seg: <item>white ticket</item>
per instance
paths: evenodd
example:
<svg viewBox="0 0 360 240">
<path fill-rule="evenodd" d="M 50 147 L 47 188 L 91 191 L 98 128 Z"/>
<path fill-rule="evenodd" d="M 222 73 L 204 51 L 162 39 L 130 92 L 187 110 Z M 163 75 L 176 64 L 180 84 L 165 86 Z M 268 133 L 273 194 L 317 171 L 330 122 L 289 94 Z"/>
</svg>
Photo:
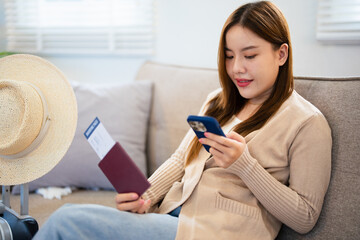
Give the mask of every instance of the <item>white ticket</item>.
<svg viewBox="0 0 360 240">
<path fill-rule="evenodd" d="M 98 118 L 96 117 L 94 120 L 87 129 L 84 134 L 88 141 L 99 157 L 101 159 L 105 158 L 104 157 L 111 149 L 115 144 L 115 142 L 105 128 Z"/>
</svg>

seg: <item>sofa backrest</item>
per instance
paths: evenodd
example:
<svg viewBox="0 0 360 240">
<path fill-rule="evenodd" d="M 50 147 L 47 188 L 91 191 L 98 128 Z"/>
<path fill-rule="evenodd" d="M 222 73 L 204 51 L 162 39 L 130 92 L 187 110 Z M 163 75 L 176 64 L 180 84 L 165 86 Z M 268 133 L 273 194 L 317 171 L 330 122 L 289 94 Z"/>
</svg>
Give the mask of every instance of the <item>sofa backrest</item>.
<svg viewBox="0 0 360 240">
<path fill-rule="evenodd" d="M 360 142 L 360 77 L 352 78 L 326 78 L 296 77 L 295 82 L 295 88 L 297 92 L 320 109 L 327 119 L 332 130 L 333 141 L 332 158 L 332 176 L 328 192 L 326 196 L 324 206 L 318 222 L 313 230 L 307 234 L 301 236 L 284 225 L 277 239 L 360 239 L 360 214 L 359 210 L 360 204 L 360 150 L 358 146 Z M 136 80 L 151 80 L 154 84 L 152 106 L 147 140 L 148 168 L 150 174 L 173 153 L 189 128 L 187 124 L 186 119 L 189 114 L 197 114 L 208 93 L 219 87 L 217 71 L 213 69 L 206 69 L 174 66 L 150 62 L 146 62 L 139 71 Z"/>
<path fill-rule="evenodd" d="M 186 120 L 188 115 L 198 113 L 208 94 L 212 91 L 220 87 L 217 76 L 217 71 L 213 69 L 203 69 L 165 65 L 151 62 L 147 62 L 139 70 L 136 80 L 149 80 L 153 82 L 153 91 L 148 133 L 147 149 L 149 174 L 153 173 L 176 149 L 185 135 L 189 128 Z"/>
</svg>

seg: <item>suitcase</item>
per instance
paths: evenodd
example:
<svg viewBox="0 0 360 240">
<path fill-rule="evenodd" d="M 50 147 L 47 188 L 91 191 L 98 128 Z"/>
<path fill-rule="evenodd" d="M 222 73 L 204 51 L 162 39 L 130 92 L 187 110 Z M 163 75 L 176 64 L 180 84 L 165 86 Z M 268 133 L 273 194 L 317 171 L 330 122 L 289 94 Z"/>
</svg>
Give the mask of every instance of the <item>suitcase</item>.
<svg viewBox="0 0 360 240">
<path fill-rule="evenodd" d="M 21 207 L 20 214 L 11 209 L 10 204 L 10 186 L 2 186 L 2 199 L 0 202 L 0 240 L 30 240 L 35 235 L 38 230 L 38 224 L 35 219 L 28 215 L 28 199 L 29 193 L 27 184 L 23 184 L 21 187 Z"/>
</svg>

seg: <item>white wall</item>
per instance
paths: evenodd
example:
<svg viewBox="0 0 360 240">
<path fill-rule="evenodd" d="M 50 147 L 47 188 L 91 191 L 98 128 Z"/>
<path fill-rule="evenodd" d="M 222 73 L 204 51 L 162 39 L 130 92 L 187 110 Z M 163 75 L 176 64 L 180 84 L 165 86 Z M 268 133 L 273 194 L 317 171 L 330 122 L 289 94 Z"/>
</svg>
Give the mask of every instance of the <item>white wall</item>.
<svg viewBox="0 0 360 240">
<path fill-rule="evenodd" d="M 247 1 L 222 0 L 184 0 L 180 1 L 172 0 L 158 0 L 158 25 L 157 54 L 155 59 L 161 62 L 194 66 L 209 67 L 216 67 L 216 56 L 221 29 L 226 19 L 232 11 Z M 292 38 L 294 61 L 294 74 L 306 76 L 360 76 L 360 45 L 354 46 L 324 45 L 320 43 L 315 39 L 316 24 L 316 16 L 317 0 L 274 0 L 273 2 L 282 10 L 288 22 Z"/>
<path fill-rule="evenodd" d="M 156 0 L 157 8 L 156 25 L 156 52 L 151 60 L 171 64 L 211 68 L 216 68 L 218 42 L 222 26 L 229 14 L 239 6 L 248 1 L 222 0 Z M 294 60 L 294 74 L 305 76 L 360 76 L 360 45 L 345 46 L 320 44 L 315 38 L 317 0 L 274 0 L 273 2 L 282 10 L 288 21 L 292 37 Z M 62 70 L 70 80 L 94 82 L 127 81 L 134 79 L 137 70 L 145 60 L 140 58 L 100 57 L 75 57 L 56 57 L 46 57 Z"/>
<path fill-rule="evenodd" d="M 0 0 L 0 52 L 2 52 L 5 48 L 5 23 L 4 10 L 3 1 L 5 0 Z"/>
<path fill-rule="evenodd" d="M 67 77 L 71 81 L 96 83 L 109 82 L 132 81 L 135 77 L 137 72 L 140 67 L 145 61 L 145 59 L 137 58 L 106 57 L 93 56 L 87 57 L 74 56 L 72 57 L 57 56 L 53 57 L 44 57 L 58 67 Z"/>
</svg>

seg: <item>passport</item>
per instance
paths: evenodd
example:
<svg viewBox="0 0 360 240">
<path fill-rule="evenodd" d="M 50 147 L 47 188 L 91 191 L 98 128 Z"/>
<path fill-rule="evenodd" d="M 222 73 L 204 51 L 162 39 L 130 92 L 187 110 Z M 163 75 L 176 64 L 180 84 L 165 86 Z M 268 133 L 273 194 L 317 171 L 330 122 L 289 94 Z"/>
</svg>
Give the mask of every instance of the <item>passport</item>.
<svg viewBox="0 0 360 240">
<path fill-rule="evenodd" d="M 140 196 L 151 186 L 147 179 L 141 171 L 136 165 L 119 142 L 115 142 L 97 117 L 96 117 L 85 132 L 84 134 L 87 139 L 101 160 L 98 164 L 99 167 L 118 193 L 126 193 L 135 192 Z"/>
<path fill-rule="evenodd" d="M 146 178 L 140 170 L 135 164 L 120 144 L 117 141 L 112 148 L 98 164 L 100 168 L 114 187 L 118 193 L 124 193 L 135 192 L 140 196 L 150 187 L 150 183 L 148 182 Z"/>
</svg>

